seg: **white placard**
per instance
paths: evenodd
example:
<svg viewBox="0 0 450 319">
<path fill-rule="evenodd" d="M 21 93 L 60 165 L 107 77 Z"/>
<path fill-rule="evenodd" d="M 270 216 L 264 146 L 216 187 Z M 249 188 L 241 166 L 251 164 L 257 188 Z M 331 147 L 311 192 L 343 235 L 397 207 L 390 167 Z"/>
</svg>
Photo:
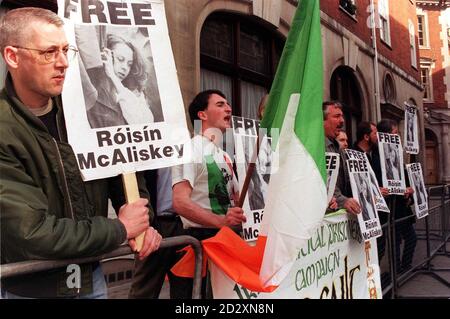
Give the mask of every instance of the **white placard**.
<svg viewBox="0 0 450 319">
<path fill-rule="evenodd" d="M 260 136 L 261 142 L 258 155 L 255 161 L 255 169 L 251 177 L 247 193 L 243 205 L 244 212 L 246 216 L 247 220 L 243 225 L 243 236 L 246 241 L 253 241 L 257 239 L 259 232 L 263 216 L 265 204 L 265 200 L 272 170 L 272 164 L 274 153 L 271 147 L 272 139 L 266 135 Z M 237 173 L 239 177 L 239 189 L 241 194 L 247 172 L 248 165 L 251 161 L 256 148 L 256 142 L 258 137 L 259 125 L 259 121 L 247 118 L 232 116 L 235 151 L 235 157 L 237 169 Z"/>
<path fill-rule="evenodd" d="M 412 163 L 406 165 L 410 184 L 414 191 L 413 195 L 415 212 L 418 219 L 422 218 L 428 215 L 428 197 L 425 186 L 423 176 L 421 165 L 420 163 Z"/>
<path fill-rule="evenodd" d="M 357 200 L 361 208 L 361 213 L 357 215 L 360 226 L 362 237 L 367 241 L 373 238 L 380 237 L 382 234 L 381 224 L 377 212 L 375 198 L 371 184 L 372 184 L 370 177 L 370 165 L 366 155 L 362 152 L 354 150 L 346 149 L 344 151 L 347 157 L 346 162 L 348 170 L 353 197 Z"/>
<path fill-rule="evenodd" d="M 383 187 L 387 188 L 390 194 L 403 195 L 406 189 L 403 165 L 403 157 L 402 146 L 399 135 L 377 132 L 379 150 L 382 175 Z"/>
<path fill-rule="evenodd" d="M 405 104 L 404 135 L 405 139 L 404 143 L 405 147 L 404 147 L 406 152 L 412 154 L 419 154 L 418 126 L 418 119 L 417 115 L 418 110 L 417 107 L 405 103 Z"/>
<path fill-rule="evenodd" d="M 127 172 L 171 166 L 185 161 L 183 156 L 190 152 L 183 145 L 191 139 L 186 124 L 184 108 L 169 37 L 163 1 L 98 0 L 93 4 L 86 0 L 72 1 L 58 0 L 59 14 L 64 20 L 66 33 L 69 43 L 75 45 L 79 51 L 78 58 L 71 62 L 66 74 L 66 81 L 62 96 L 69 142 L 73 148 L 84 180 L 89 180 L 113 176 Z"/>
</svg>

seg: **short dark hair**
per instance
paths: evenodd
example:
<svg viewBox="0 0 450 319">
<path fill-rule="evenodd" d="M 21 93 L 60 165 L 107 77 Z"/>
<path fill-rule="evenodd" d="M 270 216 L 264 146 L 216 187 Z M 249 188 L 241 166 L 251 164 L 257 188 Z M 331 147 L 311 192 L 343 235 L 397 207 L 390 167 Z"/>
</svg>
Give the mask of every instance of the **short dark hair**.
<svg viewBox="0 0 450 319">
<path fill-rule="evenodd" d="M 188 110 L 192 125 L 194 125 L 194 120 L 199 120 L 198 113 L 198 112 L 203 111 L 207 108 L 209 99 L 212 94 L 216 94 L 226 99 L 226 97 L 224 93 L 223 93 L 219 90 L 212 89 L 210 90 L 206 90 L 201 92 L 196 95 L 190 104 Z"/>
<path fill-rule="evenodd" d="M 337 101 L 324 101 L 322 105 L 323 114 L 323 118 L 325 121 L 329 112 L 329 106 L 333 106 L 343 111 L 343 105 L 341 102 Z"/>
<path fill-rule="evenodd" d="M 385 133 L 391 133 L 394 127 L 398 127 L 398 125 L 394 120 L 388 119 L 383 119 L 377 124 L 377 128 L 378 132 Z"/>
<path fill-rule="evenodd" d="M 357 129 L 356 138 L 358 139 L 355 141 L 359 142 L 363 140 L 365 134 L 366 135 L 370 135 L 370 134 L 372 131 L 371 125 L 376 126 L 374 123 L 366 121 L 363 121 L 358 124 Z"/>
</svg>

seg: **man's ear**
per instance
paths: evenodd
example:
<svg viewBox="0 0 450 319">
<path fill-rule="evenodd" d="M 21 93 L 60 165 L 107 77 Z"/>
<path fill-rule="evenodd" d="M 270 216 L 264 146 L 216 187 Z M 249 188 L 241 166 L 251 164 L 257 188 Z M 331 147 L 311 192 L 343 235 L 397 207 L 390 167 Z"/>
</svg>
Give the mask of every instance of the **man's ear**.
<svg viewBox="0 0 450 319">
<path fill-rule="evenodd" d="M 8 67 L 9 67 L 13 69 L 17 69 L 19 64 L 19 57 L 17 53 L 18 51 L 18 49 L 12 46 L 6 46 L 3 52 L 3 57 Z"/>
<path fill-rule="evenodd" d="M 205 111 L 199 111 L 197 114 L 198 118 L 203 121 L 207 119 L 207 115 L 206 115 Z"/>
</svg>

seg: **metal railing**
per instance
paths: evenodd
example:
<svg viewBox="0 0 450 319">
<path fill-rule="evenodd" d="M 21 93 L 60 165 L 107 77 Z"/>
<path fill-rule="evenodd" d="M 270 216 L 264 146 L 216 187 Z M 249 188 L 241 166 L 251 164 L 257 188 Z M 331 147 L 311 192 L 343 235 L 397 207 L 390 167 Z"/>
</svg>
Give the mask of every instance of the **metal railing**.
<svg viewBox="0 0 450 319">
<path fill-rule="evenodd" d="M 433 278 L 446 287 L 450 288 L 450 282 L 438 273 L 441 272 L 450 272 L 450 267 L 435 267 L 432 263 L 433 259 L 439 256 L 443 256 L 450 257 L 450 253 L 447 249 L 447 243 L 450 239 L 450 185 L 442 185 L 427 188 L 429 200 L 429 207 L 427 216 L 417 221 L 414 228 L 417 235 L 417 245 L 422 245 L 415 247 L 416 252 L 425 250 L 425 255 L 414 259 L 412 268 L 401 273 L 397 271 L 401 265 L 397 265 L 395 242 L 396 240 L 396 225 L 416 217 L 413 215 L 396 219 L 394 214 L 397 212 L 391 210 L 388 223 L 384 225 L 388 229 L 387 243 L 389 262 L 390 282 L 383 287 L 383 295 L 389 295 L 393 298 L 427 298 L 423 295 L 416 295 L 406 294 L 400 291 L 400 288 L 418 275 L 425 275 Z M 435 294 L 429 297 L 438 298 L 450 298 L 450 289 L 449 294 L 440 296 Z"/>
<path fill-rule="evenodd" d="M 34 273 L 54 269 L 61 268 L 71 264 L 83 264 L 121 256 L 133 254 L 133 252 L 127 244 L 109 253 L 101 255 L 84 258 L 57 260 L 33 260 L 7 264 L 0 265 L 0 278 L 6 278 Z M 203 256 L 201 243 L 195 238 L 191 236 L 184 236 L 169 237 L 162 240 L 159 249 L 169 248 L 171 247 L 183 245 L 191 245 L 195 254 L 195 265 L 193 282 L 192 299 L 201 299 L 202 267 Z"/>
</svg>

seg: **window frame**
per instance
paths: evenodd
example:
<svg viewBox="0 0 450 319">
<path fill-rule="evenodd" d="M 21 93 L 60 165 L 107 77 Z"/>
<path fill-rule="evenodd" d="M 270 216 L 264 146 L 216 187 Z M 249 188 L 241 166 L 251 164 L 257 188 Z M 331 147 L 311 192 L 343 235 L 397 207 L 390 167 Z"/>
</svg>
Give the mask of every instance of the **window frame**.
<svg viewBox="0 0 450 319">
<path fill-rule="evenodd" d="M 379 0 L 378 5 L 378 9 L 380 32 L 380 40 L 388 46 L 389 46 L 390 48 L 391 44 L 390 23 L 389 0 Z M 386 12 L 383 12 L 385 8 Z M 379 5 L 382 4 L 384 5 Z"/>
<path fill-rule="evenodd" d="M 261 24 L 256 18 L 220 11 L 213 13 L 205 19 L 202 29 L 209 19 L 230 23 L 232 35 L 232 62 L 222 61 L 214 57 L 207 55 L 202 52 L 202 45 L 200 37 L 200 70 L 204 69 L 230 77 L 232 82 L 232 96 L 228 98 L 231 103 L 234 115 L 240 116 L 243 114 L 241 83 L 243 81 L 265 87 L 268 93 L 271 86 L 276 72 L 276 68 L 282 54 L 284 43 L 286 39 L 280 34 L 274 31 L 268 30 L 263 36 L 265 43 L 265 52 L 269 55 L 265 57 L 268 69 L 266 74 L 251 70 L 240 64 L 240 33 L 242 28 L 252 31 L 256 33 L 261 33 Z"/>
<path fill-rule="evenodd" d="M 423 101 L 426 103 L 433 103 L 434 101 L 433 88 L 432 73 L 433 63 L 430 61 L 426 61 L 422 60 L 420 64 L 420 70 L 421 82 L 424 89 L 424 94 L 425 92 L 429 93 L 427 97 L 423 96 Z M 428 81 L 427 85 L 425 85 L 423 80 L 423 76 L 422 72 L 426 70 L 426 75 L 425 77 Z M 427 90 L 428 87 L 428 92 Z"/>
<path fill-rule="evenodd" d="M 340 10 L 341 10 L 345 13 L 351 18 L 357 22 L 356 15 L 357 17 L 357 5 L 356 0 L 340 0 L 338 5 Z M 355 10 L 353 14 L 348 10 L 347 5 L 348 3 L 352 4 L 354 6 Z"/>
<path fill-rule="evenodd" d="M 426 13 L 419 13 L 421 14 L 417 14 L 418 22 L 418 38 L 419 48 L 422 49 L 430 49 L 429 42 L 429 34 L 428 21 L 428 17 Z M 422 26 L 422 40 L 425 44 L 420 44 L 420 26 Z M 419 23 L 419 17 L 422 17 L 422 23 Z"/>
<path fill-rule="evenodd" d="M 417 69 L 417 50 L 415 38 L 415 30 L 413 22 L 409 19 L 408 20 L 408 24 L 410 43 L 410 52 L 411 66 L 416 69 Z"/>
</svg>

